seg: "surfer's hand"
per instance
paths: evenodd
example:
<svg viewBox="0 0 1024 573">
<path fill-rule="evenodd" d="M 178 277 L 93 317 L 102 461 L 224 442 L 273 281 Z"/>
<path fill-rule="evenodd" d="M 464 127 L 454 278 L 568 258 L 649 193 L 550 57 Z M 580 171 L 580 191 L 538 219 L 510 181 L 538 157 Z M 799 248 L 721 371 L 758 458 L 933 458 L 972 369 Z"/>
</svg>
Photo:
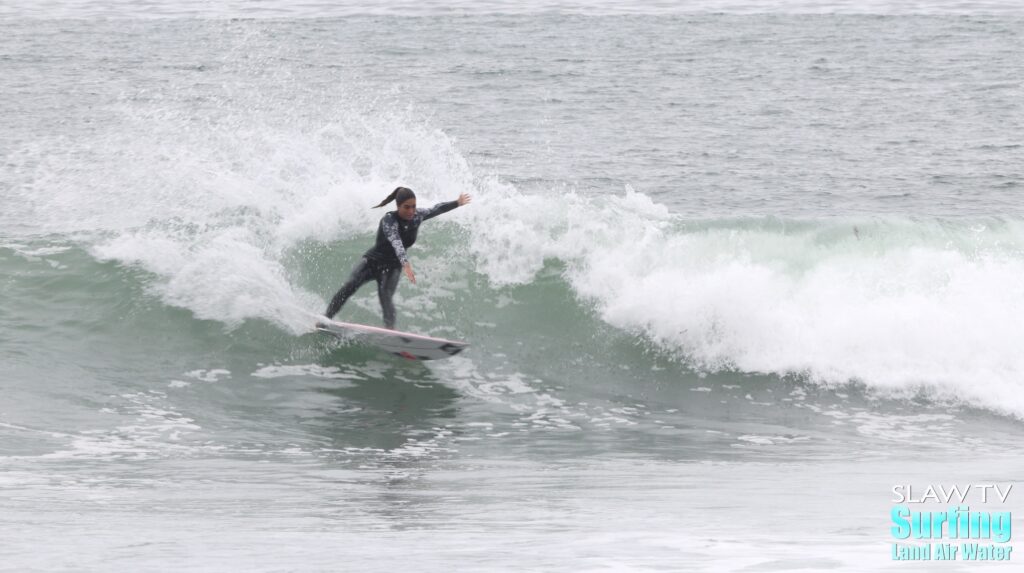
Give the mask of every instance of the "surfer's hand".
<svg viewBox="0 0 1024 573">
<path fill-rule="evenodd" d="M 463 193 L 458 197 L 457 202 L 459 206 L 463 206 L 471 202 L 471 195 Z"/>
<path fill-rule="evenodd" d="M 411 263 L 407 262 L 404 266 L 404 271 L 406 275 L 413 284 L 416 284 L 416 280 L 414 272 L 412 268 Z"/>
</svg>

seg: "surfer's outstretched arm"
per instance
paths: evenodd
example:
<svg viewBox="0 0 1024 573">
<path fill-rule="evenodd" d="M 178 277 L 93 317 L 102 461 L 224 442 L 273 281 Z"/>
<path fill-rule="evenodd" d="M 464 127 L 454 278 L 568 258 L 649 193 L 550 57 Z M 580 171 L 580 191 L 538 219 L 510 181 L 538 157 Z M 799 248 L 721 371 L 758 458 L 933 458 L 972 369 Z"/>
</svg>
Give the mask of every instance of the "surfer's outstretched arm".
<svg viewBox="0 0 1024 573">
<path fill-rule="evenodd" d="M 472 200 L 469 194 L 462 193 L 457 200 L 453 201 L 439 203 L 427 209 L 419 209 L 418 213 L 424 221 L 450 211 L 460 206 L 467 204 Z"/>
</svg>

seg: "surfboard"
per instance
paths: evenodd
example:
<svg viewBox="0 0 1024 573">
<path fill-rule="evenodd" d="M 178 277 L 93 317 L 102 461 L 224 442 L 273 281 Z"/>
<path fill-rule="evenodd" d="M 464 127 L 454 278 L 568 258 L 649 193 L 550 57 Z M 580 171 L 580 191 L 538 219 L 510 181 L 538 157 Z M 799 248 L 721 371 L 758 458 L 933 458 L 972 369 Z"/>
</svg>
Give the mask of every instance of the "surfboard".
<svg viewBox="0 0 1024 573">
<path fill-rule="evenodd" d="M 319 320 L 315 328 L 319 331 L 331 334 L 343 340 L 355 340 L 374 346 L 392 354 L 411 360 L 432 360 L 448 358 L 457 354 L 469 346 L 466 342 L 448 340 L 417 334 L 366 325 L 329 320 L 324 317 Z"/>
</svg>

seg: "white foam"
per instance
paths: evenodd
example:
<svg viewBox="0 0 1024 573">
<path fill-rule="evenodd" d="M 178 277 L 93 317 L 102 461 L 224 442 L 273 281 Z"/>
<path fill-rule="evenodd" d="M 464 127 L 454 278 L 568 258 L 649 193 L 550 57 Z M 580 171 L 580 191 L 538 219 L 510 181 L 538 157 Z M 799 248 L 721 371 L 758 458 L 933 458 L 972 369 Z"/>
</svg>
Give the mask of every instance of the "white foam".
<svg viewBox="0 0 1024 573">
<path fill-rule="evenodd" d="M 275 365 L 263 367 L 252 373 L 253 377 L 271 379 L 285 377 L 294 377 L 309 376 L 328 379 L 362 380 L 367 377 L 351 372 L 345 372 L 336 367 L 326 367 L 315 364 L 309 364 L 307 365 Z"/>
<path fill-rule="evenodd" d="M 770 244 L 781 239 L 774 233 L 731 230 L 672 235 L 659 245 L 636 240 L 634 257 L 629 257 L 630 247 L 617 248 L 603 257 L 593 257 L 570 278 L 579 292 L 595 300 L 604 318 L 616 326 L 641 333 L 706 370 L 735 369 L 747 372 L 800 373 L 827 384 L 861 380 L 872 385 L 901 390 L 924 384 L 991 407 L 1024 413 L 1018 385 L 1024 373 L 1024 358 L 1016 342 L 1024 338 L 1024 292 L 1016 278 L 1024 274 L 1024 258 L 996 250 L 970 253 L 941 243 L 860 247 L 843 243 L 830 248 L 817 245 L 814 231 L 787 238 L 788 251 L 778 252 Z M 1019 242 L 1021 236 L 1011 229 L 1007 238 Z"/>
<path fill-rule="evenodd" d="M 326 293 L 311 293 L 297 287 L 286 263 L 289 251 L 308 240 L 327 242 L 373 233 L 382 211 L 370 209 L 398 184 L 415 187 L 424 203 L 452 199 L 471 188 L 469 168 L 447 135 L 414 118 L 412 113 L 339 105 L 310 120 L 304 113 L 315 101 L 299 112 L 260 113 L 257 103 L 240 100 L 216 112 L 217 118 L 195 118 L 195 111 L 159 101 L 150 106 L 138 101 L 125 101 L 122 121 L 87 142 L 72 142 L 26 151 L 41 158 L 31 185 L 26 184 L 22 220 L 32 220 L 37 231 L 95 237 L 92 252 L 98 258 L 135 266 L 156 275 L 148 289 L 165 303 L 190 310 L 200 318 L 220 321 L 232 327 L 249 318 L 263 318 L 297 334 L 308 331 L 311 316 L 324 310 Z M 34 186 L 45 186 L 47 193 L 34 193 Z"/>
<path fill-rule="evenodd" d="M 229 370 L 223 369 L 201 369 L 185 373 L 185 376 L 204 382 L 216 382 L 223 378 L 230 377 L 231 374 Z"/>
<path fill-rule="evenodd" d="M 1019 390 L 1024 374 L 1024 354 L 1018 351 L 1024 335 L 1024 230 L 1019 223 L 994 220 L 978 223 L 895 220 L 860 223 L 857 231 L 843 221 L 803 223 L 741 221 L 708 225 L 685 221 L 633 190 L 608 201 L 565 194 L 547 198 L 519 196 L 511 187 L 494 185 L 470 216 L 471 247 L 479 262 L 477 268 L 498 286 L 532 281 L 547 259 L 558 259 L 566 265 L 565 277 L 583 300 L 592 302 L 606 322 L 642 336 L 704 371 L 735 370 L 761 373 L 798 374 L 828 385 L 858 381 L 901 395 L 924 387 L 937 395 L 1024 416 L 1024 398 Z M 486 220 L 494 211 L 511 214 L 497 223 Z"/>
<path fill-rule="evenodd" d="M 193 420 L 172 409 L 165 401 L 166 394 L 154 391 L 120 395 L 126 402 L 123 414 L 133 418 L 130 422 L 106 430 L 86 430 L 66 435 L 70 442 L 65 449 L 43 455 L 43 458 L 140 459 L 178 455 L 186 455 L 203 448 L 185 438 L 202 429 Z"/>
</svg>

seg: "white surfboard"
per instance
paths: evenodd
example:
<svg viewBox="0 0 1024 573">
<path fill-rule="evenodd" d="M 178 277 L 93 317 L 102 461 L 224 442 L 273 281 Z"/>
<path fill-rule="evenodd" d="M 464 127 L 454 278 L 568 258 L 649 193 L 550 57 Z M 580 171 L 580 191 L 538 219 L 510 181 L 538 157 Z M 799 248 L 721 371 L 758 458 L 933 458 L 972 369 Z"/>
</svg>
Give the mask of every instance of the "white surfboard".
<svg viewBox="0 0 1024 573">
<path fill-rule="evenodd" d="M 331 334 L 345 340 L 356 340 L 364 342 L 396 355 L 412 360 L 430 360 L 447 358 L 460 352 L 469 346 L 467 342 L 455 341 L 365 325 L 342 322 L 321 318 L 316 325 L 317 330 Z"/>
</svg>

